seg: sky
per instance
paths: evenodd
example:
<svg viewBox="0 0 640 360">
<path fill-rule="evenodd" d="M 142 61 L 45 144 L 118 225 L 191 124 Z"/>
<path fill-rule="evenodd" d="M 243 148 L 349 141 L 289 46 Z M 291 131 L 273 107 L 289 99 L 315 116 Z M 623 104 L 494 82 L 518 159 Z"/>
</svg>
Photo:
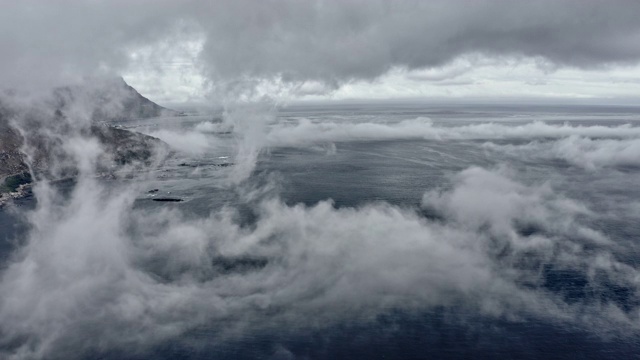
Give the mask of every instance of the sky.
<svg viewBox="0 0 640 360">
<path fill-rule="evenodd" d="M 640 91 L 640 65 L 609 66 L 598 69 L 583 69 L 575 67 L 546 68 L 533 58 L 517 58 L 495 59 L 485 57 L 481 59 L 463 56 L 444 66 L 414 70 L 395 68 L 373 80 L 361 80 L 348 82 L 337 89 L 326 90 L 322 84 L 311 82 L 305 84 L 294 94 L 286 93 L 278 100 L 295 102 L 314 101 L 386 100 L 410 100 L 444 102 L 484 101 L 525 102 L 546 102 L 588 103 L 632 105 L 638 103 Z M 155 101 L 168 106 L 187 103 L 205 104 L 209 101 L 206 80 L 198 71 L 193 62 L 179 61 L 170 61 L 159 65 L 163 70 L 149 73 L 144 66 L 132 68 L 123 74 L 126 81 L 141 92 Z"/>
<path fill-rule="evenodd" d="M 479 0 L 439 1 L 327 0 L 295 1 L 291 0 L 239 1 L 224 0 L 206 3 L 201 1 L 112 1 L 27 1 L 4 3 L 0 21 L 0 47 L 5 55 L 0 60 L 0 85 L 6 88 L 41 88 L 76 82 L 105 75 L 120 75 L 143 94 L 162 104 L 203 103 L 236 99 L 258 99 L 266 96 L 279 101 L 369 99 L 490 99 L 497 100 L 532 99 L 602 101 L 636 103 L 640 87 L 640 3 L 628 0 L 601 1 L 597 0 L 535 1 Z"/>
<path fill-rule="evenodd" d="M 640 329 L 638 301 L 640 272 L 631 261 L 636 249 L 602 232 L 611 227 L 624 237 L 635 232 L 640 205 L 631 191 L 640 162 L 640 127 L 624 124 L 525 122 L 514 124 L 491 122 L 438 124 L 425 117 L 401 120 L 329 117 L 276 120 L 272 102 L 341 100 L 528 101 L 638 104 L 640 77 L 640 1 L 622 0 L 205 0 L 0 0 L 0 103 L 9 97 L 18 110 L 5 118 L 25 136 L 25 154 L 45 149 L 52 159 L 46 174 L 78 169 L 71 194 L 39 178 L 32 190 L 39 205 L 23 214 L 30 230 L 0 276 L 0 359 L 65 358 L 140 349 L 213 325 L 208 344 L 230 335 L 251 335 L 252 327 L 275 324 L 294 332 L 315 313 L 314 326 L 327 327 L 344 320 L 373 319 L 390 309 L 425 310 L 461 306 L 459 314 L 519 321 L 531 318 L 567 326 L 568 333 L 629 337 L 635 347 Z M 148 131 L 178 152 L 167 171 L 185 156 L 189 163 L 229 164 L 209 178 L 204 167 L 183 167 L 175 179 L 165 172 L 118 168 L 114 183 L 95 176 L 102 157 L 112 159 L 92 132 L 94 110 L 118 110 L 122 96 L 102 97 L 82 86 L 52 99 L 24 96 L 62 86 L 96 83 L 121 75 L 144 95 L 163 105 L 228 103 L 220 122 L 210 117 L 191 127 L 148 127 Z M 317 155 L 349 172 L 361 156 L 382 156 L 393 163 L 406 161 L 447 173 L 442 188 L 430 183 L 422 196 L 397 207 L 379 200 L 359 207 L 338 206 L 330 199 L 311 206 L 289 204 L 276 193 L 289 185 L 284 171 L 253 172 L 260 156 L 277 147 L 300 147 L 295 153 Z M 357 140 L 419 140 L 426 140 L 429 164 L 399 149 L 397 154 L 351 150 L 343 144 Z M 171 188 L 176 178 L 190 210 L 149 211 L 136 205 L 158 186 L 158 195 Z M 572 290 L 555 291 L 545 276 L 565 272 L 585 279 L 586 299 L 574 299 Z M 214 207 L 208 185 L 222 193 L 223 208 L 200 216 L 189 201 L 200 195 Z M 264 268 L 244 271 L 244 261 L 267 259 Z M 208 186 L 184 187 L 185 173 L 190 180 L 207 182 Z M 570 196 L 583 194 L 606 211 Z M 394 176 L 379 176 L 387 187 L 400 179 Z M 242 265 L 227 273 L 226 260 Z M 440 145 L 462 147 L 450 154 Z M 328 159 L 344 152 L 358 156 Z M 530 184 L 531 177 L 541 177 L 542 184 Z M 256 221 L 244 222 L 247 209 Z M 559 165 L 563 172 L 545 171 Z M 314 188 L 301 180 L 306 192 Z M 555 188 L 555 181 L 571 189 Z"/>
</svg>

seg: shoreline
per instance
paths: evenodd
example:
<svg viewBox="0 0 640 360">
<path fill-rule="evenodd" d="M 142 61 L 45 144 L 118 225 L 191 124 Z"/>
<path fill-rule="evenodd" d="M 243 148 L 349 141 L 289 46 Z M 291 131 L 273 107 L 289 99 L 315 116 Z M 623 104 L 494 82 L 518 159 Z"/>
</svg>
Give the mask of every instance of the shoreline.
<svg viewBox="0 0 640 360">
<path fill-rule="evenodd" d="M 17 199 L 25 197 L 28 193 L 28 191 L 32 184 L 28 183 L 26 184 L 22 184 L 17 187 L 15 191 L 3 193 L 0 194 L 0 209 Z"/>
</svg>

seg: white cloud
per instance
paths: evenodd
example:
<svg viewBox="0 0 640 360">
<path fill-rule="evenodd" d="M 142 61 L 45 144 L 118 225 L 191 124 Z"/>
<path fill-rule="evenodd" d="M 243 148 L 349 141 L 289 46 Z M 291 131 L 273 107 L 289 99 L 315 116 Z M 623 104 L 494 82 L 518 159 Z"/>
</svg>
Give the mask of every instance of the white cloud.
<svg viewBox="0 0 640 360">
<path fill-rule="evenodd" d="M 421 117 L 393 123 L 373 123 L 369 122 L 355 123 L 334 122 L 326 120 L 313 122 L 307 119 L 302 119 L 296 122 L 277 124 L 269 128 L 266 138 L 268 146 L 305 146 L 309 144 L 344 141 L 371 140 L 404 139 L 452 140 L 459 139 L 523 139 L 562 138 L 570 136 L 620 138 L 625 139 L 635 139 L 640 138 L 640 128 L 629 124 L 614 126 L 593 125 L 587 126 L 559 125 L 549 124 L 542 122 L 532 122 L 515 125 L 496 123 L 480 123 L 458 126 L 443 126 L 432 122 L 429 118 Z"/>
<path fill-rule="evenodd" d="M 253 200 L 257 216 L 255 226 L 240 226 L 233 207 L 215 211 L 209 216 L 190 218 L 177 210 L 146 211 L 132 207 L 133 189 L 109 191 L 89 176 L 81 177 L 68 202 L 59 201 L 54 190 L 43 183 L 36 188 L 40 206 L 28 215 L 33 224 L 27 245 L 6 269 L 0 282 L 0 339 L 11 347 L 3 348 L 5 358 L 35 358 L 76 356 L 86 350 L 114 349 L 139 350 L 204 324 L 213 328 L 212 336 L 241 335 L 275 324 L 291 328 L 305 325 L 309 313 L 317 314 L 311 326 L 323 327 L 351 319 L 369 319 L 388 309 L 418 310 L 454 306 L 485 316 L 501 318 L 525 317 L 570 323 L 593 333 L 619 331 L 626 334 L 638 332 L 637 308 L 624 310 L 603 291 L 599 301 L 568 302 L 548 291 L 539 263 L 554 269 L 570 269 L 584 276 L 593 292 L 610 283 L 637 291 L 638 271 L 616 260 L 605 237 L 580 219 L 594 215 L 580 203 L 564 197 L 547 184 L 527 185 L 517 182 L 507 169 L 470 168 L 454 176 L 452 186 L 425 193 L 422 205 L 441 220 L 429 220 L 410 209 L 383 204 L 337 209 L 328 200 L 311 207 L 300 205 L 288 206 L 274 197 Z"/>
<path fill-rule="evenodd" d="M 491 143 L 484 144 L 485 148 L 513 155 L 538 159 L 561 159 L 566 161 L 571 165 L 589 170 L 596 170 L 604 168 L 640 167 L 640 138 L 620 139 L 594 139 L 575 135 L 554 141 L 535 141 L 522 145 L 502 145 Z"/>
<path fill-rule="evenodd" d="M 554 67 L 536 58 L 494 58 L 478 55 L 460 57 L 444 66 L 418 70 L 407 70 L 395 68 L 375 80 L 364 80 L 348 82 L 337 89 L 328 88 L 320 83 L 306 82 L 298 86 L 290 86 L 279 81 L 266 80 L 258 82 L 256 97 L 268 96 L 282 102 L 305 100 L 320 101 L 333 100 L 404 99 L 457 101 L 472 101 L 498 99 L 509 101 L 527 100 L 594 99 L 600 103 L 619 100 L 630 101 L 640 93 L 640 65 L 609 66 L 596 69 L 585 69 L 565 67 Z M 177 64 L 170 62 L 163 66 L 163 71 L 149 74 L 147 66 L 140 65 L 139 69 L 132 68 L 124 77 L 130 84 L 154 100 L 164 104 L 187 102 L 204 103 L 212 101 L 207 98 L 207 82 L 199 72 L 196 62 L 183 61 Z"/>
</svg>

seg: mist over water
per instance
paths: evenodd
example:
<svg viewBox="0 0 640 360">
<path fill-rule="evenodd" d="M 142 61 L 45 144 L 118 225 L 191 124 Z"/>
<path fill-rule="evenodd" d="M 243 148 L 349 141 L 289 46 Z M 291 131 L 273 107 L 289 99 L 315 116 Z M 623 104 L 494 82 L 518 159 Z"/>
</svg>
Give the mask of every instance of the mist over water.
<svg viewBox="0 0 640 360">
<path fill-rule="evenodd" d="M 544 108 L 428 107 L 413 104 L 391 110 L 372 106 L 340 107 L 241 108 L 227 114 L 143 120 L 126 125 L 166 141 L 176 153 L 160 166 L 110 179 L 96 178 L 94 160 L 101 151 L 76 151 L 72 141 L 67 145 L 81 171 L 74 182 L 38 182 L 31 197 L 1 210 L 2 268 L 0 311 L 0 348 L 5 358 L 252 358 L 385 357 L 408 358 L 435 354 L 450 357 L 538 357 L 553 354 L 555 358 L 629 356 L 638 350 L 640 273 L 637 267 L 640 205 L 638 151 L 640 114 L 634 108 L 602 113 L 593 108 L 565 108 L 551 112 Z M 177 203 L 152 202 L 152 198 L 165 195 L 185 200 Z M 92 143 L 76 143 L 79 149 L 88 149 Z M 262 126 L 246 128 L 259 119 Z"/>
<path fill-rule="evenodd" d="M 636 106 L 640 89 L 640 3 L 622 0 L 456 1 L 313 0 L 243 1 L 30 1 L 3 2 L 0 17 L 0 359 L 221 359 L 631 358 L 640 353 L 640 223 L 640 109 Z"/>
</svg>

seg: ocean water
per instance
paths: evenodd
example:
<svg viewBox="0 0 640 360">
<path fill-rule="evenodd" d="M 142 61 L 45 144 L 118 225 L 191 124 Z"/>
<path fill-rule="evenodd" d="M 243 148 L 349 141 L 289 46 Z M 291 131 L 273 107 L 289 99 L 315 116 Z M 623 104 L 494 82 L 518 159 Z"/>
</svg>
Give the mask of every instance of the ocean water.
<svg viewBox="0 0 640 360">
<path fill-rule="evenodd" d="M 640 108 L 587 106 L 437 105 L 402 103 L 291 106 L 275 111 L 231 114 L 231 121 L 218 114 L 141 120 L 122 125 L 163 139 L 177 151 L 171 159 L 146 173 L 124 173 L 116 179 L 84 179 L 57 183 L 0 211 L 0 258 L 3 274 L 0 316 L 14 326 L 0 331 L 0 347 L 6 356 L 120 359 L 164 358 L 169 359 L 300 359 L 547 358 L 636 358 L 640 352 Z M 160 197 L 176 198 L 182 202 L 157 202 Z M 37 200 L 46 192 L 48 201 Z"/>
</svg>

